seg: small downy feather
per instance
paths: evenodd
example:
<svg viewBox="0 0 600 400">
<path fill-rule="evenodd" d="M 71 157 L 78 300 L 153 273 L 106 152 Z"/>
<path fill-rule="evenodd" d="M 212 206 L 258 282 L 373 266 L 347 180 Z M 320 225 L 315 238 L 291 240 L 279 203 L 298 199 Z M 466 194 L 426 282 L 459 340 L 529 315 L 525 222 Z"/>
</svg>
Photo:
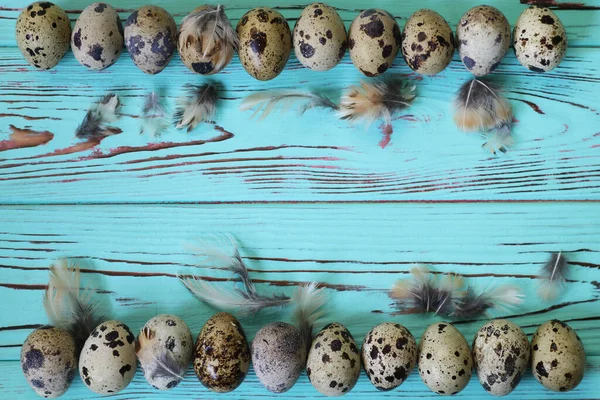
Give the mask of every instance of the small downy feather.
<svg viewBox="0 0 600 400">
<path fill-rule="evenodd" d="M 246 97 L 240 106 L 240 110 L 244 111 L 252 109 L 255 110 L 251 118 L 259 114 L 260 121 L 276 110 L 283 112 L 290 110 L 296 103 L 301 103 L 298 109 L 300 115 L 304 114 L 307 110 L 315 108 L 323 108 L 327 109 L 338 110 L 338 106 L 326 96 L 313 92 L 309 92 L 294 90 L 269 90 L 252 94 Z"/>
<path fill-rule="evenodd" d="M 151 92 L 146 94 L 141 116 L 141 123 L 140 134 L 147 133 L 153 136 L 160 136 L 168 126 L 166 119 L 166 113 L 164 108 L 161 103 L 160 98 L 157 93 Z"/>
<path fill-rule="evenodd" d="M 87 112 L 82 122 L 76 130 L 75 137 L 86 139 L 101 139 L 107 136 L 121 133 L 122 129 L 107 125 L 116 121 L 119 117 L 117 114 L 121 106 L 121 104 L 116 94 L 108 94 L 99 102 L 92 105 Z"/>
<path fill-rule="evenodd" d="M 282 294 L 274 294 L 266 295 L 259 293 L 249 275 L 249 271 L 239 253 L 238 248 L 232 236 L 227 235 L 225 241 L 230 251 L 226 251 L 221 240 L 221 246 L 212 244 L 208 241 L 199 241 L 195 248 L 196 252 L 201 258 L 201 264 L 207 266 L 231 272 L 241 281 L 243 288 L 237 288 L 233 290 L 224 289 L 208 282 L 198 277 L 179 277 L 182 282 L 190 292 L 200 300 L 222 310 L 239 314 L 244 316 L 253 315 L 264 309 L 277 309 L 288 305 L 291 301 L 290 297 Z"/>
<path fill-rule="evenodd" d="M 488 141 L 481 146 L 495 155 L 498 152 L 506 152 L 513 144 L 513 139 L 511 135 L 511 129 L 513 116 L 511 105 L 495 84 L 478 79 L 473 79 L 462 84 L 454 100 L 455 111 L 454 120 L 459 129 L 465 132 L 483 132 Z"/>
<path fill-rule="evenodd" d="M 504 285 L 496 288 L 485 290 L 478 294 L 472 286 L 468 286 L 461 298 L 457 301 L 456 308 L 451 316 L 462 319 L 468 319 L 477 317 L 487 315 L 490 310 L 503 310 L 510 309 L 522 303 L 524 296 L 521 290 L 516 287 Z"/>
<path fill-rule="evenodd" d="M 311 282 L 298 287 L 291 300 L 294 306 L 294 317 L 295 323 L 305 341 L 306 346 L 310 347 L 313 337 L 314 328 L 317 323 L 324 315 L 323 307 L 326 301 L 326 297 L 322 288 L 319 288 L 317 284 Z"/>
<path fill-rule="evenodd" d="M 219 60 L 212 66 L 213 70 L 220 71 L 231 59 L 239 44 L 237 33 L 225 13 L 223 5 L 207 5 L 202 9 L 191 13 L 183 19 L 178 35 L 192 45 L 196 44 L 202 46 L 203 50 L 203 57 L 213 56 L 213 52 L 219 52 L 219 57 L 212 57 L 213 60 Z"/>
<path fill-rule="evenodd" d="M 218 100 L 218 89 L 216 84 L 210 83 L 199 85 L 186 84 L 185 89 L 187 90 L 188 96 L 179 99 L 177 108 L 174 117 L 176 129 L 181 129 L 186 128 L 189 133 L 192 130 L 201 122 L 211 121 L 214 117 L 216 113 L 216 104 Z"/>
<path fill-rule="evenodd" d="M 445 275 L 441 280 L 434 277 L 425 266 L 420 266 L 411 270 L 412 280 L 401 280 L 396 282 L 388 295 L 395 300 L 397 309 L 404 309 L 409 307 L 420 313 L 425 313 L 432 312 L 444 316 L 449 316 L 453 311 L 456 305 L 458 289 L 462 286 L 462 278 L 454 275 Z"/>
<path fill-rule="evenodd" d="M 551 253 L 549 259 L 542 267 L 540 273 L 541 283 L 538 292 L 541 298 L 547 301 L 555 299 L 559 294 L 562 287 L 566 280 L 568 271 L 568 261 L 561 251 L 557 253 Z"/>
<path fill-rule="evenodd" d="M 377 120 L 383 120 L 383 122 L 389 125 L 396 114 L 404 110 L 410 106 L 416 97 L 416 85 L 401 79 L 395 78 L 371 83 L 362 81 L 360 86 L 352 86 L 342 96 L 338 114 L 340 119 L 352 121 L 363 120 L 368 125 Z"/>
<path fill-rule="evenodd" d="M 95 327 L 101 322 L 102 318 L 96 315 L 94 302 L 92 303 L 90 290 L 81 287 L 80 272 L 78 265 L 61 258 L 49 268 L 49 282 L 45 292 L 43 302 L 46 313 L 54 326 L 68 330 L 72 335 L 79 350 Z"/>
<path fill-rule="evenodd" d="M 188 367 L 187 365 L 179 365 L 173 356 L 171 351 L 164 346 L 157 346 L 154 342 L 155 333 L 151 328 L 145 327 L 141 329 L 137 344 L 136 355 L 141 364 L 145 366 L 153 366 L 152 375 L 152 379 L 160 378 L 164 377 L 178 382 L 183 380 Z"/>
</svg>

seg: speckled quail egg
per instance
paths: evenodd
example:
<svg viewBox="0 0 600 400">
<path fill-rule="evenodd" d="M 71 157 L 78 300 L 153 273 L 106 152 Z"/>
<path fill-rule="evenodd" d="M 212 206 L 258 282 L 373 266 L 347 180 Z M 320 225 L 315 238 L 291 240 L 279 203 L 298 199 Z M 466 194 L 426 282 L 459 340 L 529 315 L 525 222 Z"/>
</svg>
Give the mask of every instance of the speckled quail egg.
<svg viewBox="0 0 600 400">
<path fill-rule="evenodd" d="M 175 387 L 183 378 L 193 358 L 194 343 L 191 331 L 182 319 L 176 316 L 168 314 L 161 314 L 151 319 L 144 325 L 136 342 L 136 353 L 147 382 L 157 389 L 166 390 Z"/>
<path fill-rule="evenodd" d="M 52 327 L 44 327 L 34 330 L 26 339 L 21 350 L 21 366 L 26 379 L 31 388 L 39 395 L 46 398 L 55 398 L 64 394 L 70 385 L 77 371 L 77 362 L 76 345 L 70 333 L 63 329 Z"/>
<path fill-rule="evenodd" d="M 157 6 L 144 6 L 133 12 L 128 18 L 125 25 L 124 36 L 125 44 L 132 60 L 143 72 L 150 74 L 156 74 L 162 71 L 170 61 L 175 49 L 177 27 L 173 18 L 165 9 Z"/>
<path fill-rule="evenodd" d="M 423 381 L 434 393 L 445 395 L 454 395 L 466 387 L 471 377 L 473 361 L 469 346 L 463 335 L 451 324 L 443 322 L 430 325 L 422 335 L 419 345 L 419 353 L 418 370 Z"/>
<path fill-rule="evenodd" d="M 402 384 L 411 373 L 416 364 L 417 358 L 417 347 L 416 342 L 412 334 L 406 328 L 401 325 L 387 322 L 376 326 L 365 336 L 362 345 L 362 360 L 364 369 L 371 383 L 379 390 L 390 390 L 395 388 Z"/>
<path fill-rule="evenodd" d="M 406 62 L 411 69 L 420 74 L 427 75 L 435 75 L 444 70 L 452 60 L 454 49 L 454 40 L 452 30 L 443 17 L 434 11 L 429 9 L 422 9 L 412 14 L 407 21 L 402 34 L 402 53 Z"/>
<path fill-rule="evenodd" d="M 570 326 L 559 320 L 551 320 L 541 325 L 534 334 L 532 340 L 531 367 L 535 378 L 546 388 L 553 391 L 564 392 L 574 389 L 582 380 L 585 372 L 586 362 L 586 356 L 583 344 L 580 338 Z"/>
<path fill-rule="evenodd" d="M 305 366 L 307 346 L 298 328 L 287 323 L 277 322 L 268 325 L 259 330 L 253 340 L 251 351 L 254 370 L 260 382 L 270 391 L 276 393 L 283 393 L 290 389 L 297 380 Z"/>
<path fill-rule="evenodd" d="M 222 6 L 204 5 L 196 8 L 184 18 L 180 27 L 178 41 L 178 49 L 180 57 L 187 68 L 196 73 L 204 75 L 210 75 L 218 73 L 228 65 L 233 57 L 235 43 L 231 40 L 237 36 Z M 224 32 L 216 39 L 214 34 L 216 30 Z"/>
<path fill-rule="evenodd" d="M 567 35 L 564 27 L 557 15 L 547 8 L 532 6 L 523 11 L 515 24 L 513 34 L 513 44 L 515 53 L 517 58 L 521 64 L 530 70 L 536 72 L 545 72 L 550 71 L 557 67 L 564 58 L 568 46 Z"/>
<path fill-rule="evenodd" d="M 44 70 L 52 68 L 58 64 L 68 50 L 70 41 L 71 31 L 69 19 L 64 10 L 50 2 L 37 2 L 31 4 L 22 11 L 17 20 L 16 25 L 16 38 L 17 44 L 26 61 L 31 65 L 39 69 Z"/>
<path fill-rule="evenodd" d="M 528 338 L 521 328 L 508 320 L 498 319 L 493 320 L 482 326 L 476 334 L 473 343 L 473 356 L 478 378 L 484 389 L 494 396 L 503 396 L 509 394 L 519 383 L 527 369 L 530 353 L 530 348 Z"/>
<path fill-rule="evenodd" d="M 510 47 L 511 37 L 511 31 L 509 23 L 505 16 L 498 9 L 485 5 L 472 8 L 465 13 L 460 20 L 457 27 L 456 36 L 460 58 L 468 70 L 475 76 L 484 76 L 495 70 Z"/>
<path fill-rule="evenodd" d="M 201 383 L 210 390 L 221 393 L 233 391 L 243 382 L 249 369 L 250 363 L 250 351 L 245 334 L 239 322 L 230 314 L 222 312 L 214 315 L 205 324 L 197 338 L 193 363 L 195 371 Z"/>
<path fill-rule="evenodd" d="M 79 371 L 81 378 L 90 390 L 99 394 L 114 394 L 126 388 L 133 378 L 136 370 L 135 337 L 126 325 L 116 320 L 111 320 L 101 324 L 94 329 L 84 344 L 79 361 Z"/>
<path fill-rule="evenodd" d="M 354 339 L 348 330 L 342 325 L 338 323 L 331 323 L 323 328 L 315 337 L 309 350 L 306 367 L 307 376 L 314 388 L 322 394 L 328 396 L 339 396 L 348 392 L 355 386 L 360 374 L 360 355 Z"/>
<path fill-rule="evenodd" d="M 401 36 L 400 29 L 396 21 L 392 15 L 386 11 L 379 9 L 368 9 L 359 14 L 353 21 L 348 32 L 348 46 L 351 59 L 355 67 L 361 71 L 364 75 L 371 77 L 379 75 L 383 73 L 389 68 L 396 57 L 401 44 Z"/>
<path fill-rule="evenodd" d="M 79 63 L 93 70 L 101 70 L 114 64 L 120 56 L 124 46 L 123 33 L 123 27 L 116 10 L 111 6 L 105 3 L 93 3 L 83 10 L 76 22 L 73 31 L 71 39 L 71 47 L 75 57 Z"/>
<path fill-rule="evenodd" d="M 308 68 L 317 71 L 326 71 L 331 69 L 339 63 L 345 54 L 347 47 L 347 36 L 345 27 L 343 21 L 334 8 L 322 3 L 313 3 L 305 8 L 296 23 L 293 33 L 293 43 L 296 56 L 303 65 Z"/>
<path fill-rule="evenodd" d="M 291 34 L 287 21 L 278 11 L 263 7 L 253 9 L 244 14 L 238 23 L 236 30 L 239 38 L 238 54 L 242 65 L 249 74 L 255 78 L 262 81 L 270 80 L 278 76 L 284 68 L 290 55 L 292 45 Z"/>
</svg>

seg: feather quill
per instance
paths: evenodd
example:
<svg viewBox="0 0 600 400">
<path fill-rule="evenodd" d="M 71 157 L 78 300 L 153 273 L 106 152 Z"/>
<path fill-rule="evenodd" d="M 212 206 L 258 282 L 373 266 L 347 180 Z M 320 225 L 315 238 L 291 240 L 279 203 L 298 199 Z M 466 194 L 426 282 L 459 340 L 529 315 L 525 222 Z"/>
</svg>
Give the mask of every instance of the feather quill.
<svg viewBox="0 0 600 400">
<path fill-rule="evenodd" d="M 195 10 L 183 19 L 179 32 L 179 48 L 190 47 L 196 48 L 198 52 L 202 54 L 202 58 L 194 61 L 197 65 L 201 65 L 203 68 L 194 67 L 194 71 L 207 75 L 216 73 L 222 70 L 231 60 L 235 51 L 238 47 L 239 43 L 237 33 L 224 11 L 223 5 L 205 5 Z"/>
<path fill-rule="evenodd" d="M 141 116 L 141 123 L 140 134 L 147 133 L 153 136 L 160 136 L 168 126 L 166 119 L 166 112 L 160 101 L 160 97 L 154 92 L 146 94 Z"/>
<path fill-rule="evenodd" d="M 171 351 L 162 345 L 158 345 L 154 341 L 155 333 L 151 328 L 145 327 L 141 329 L 137 344 L 136 354 L 140 364 L 146 368 L 150 367 L 153 370 L 144 372 L 149 373 L 151 380 L 159 378 L 164 378 L 178 382 L 183 380 L 188 367 L 188 364 L 180 365 L 173 356 Z"/>
<path fill-rule="evenodd" d="M 362 80 L 360 86 L 352 86 L 342 96 L 338 115 L 340 119 L 352 121 L 363 120 L 368 126 L 375 121 L 381 119 L 387 124 L 391 124 L 392 118 L 398 113 L 404 110 L 410 106 L 416 97 L 416 86 L 413 84 L 400 79 L 389 79 L 371 83 Z"/>
<path fill-rule="evenodd" d="M 108 94 L 99 102 L 90 106 L 83 120 L 76 130 L 75 134 L 77 138 L 92 139 L 101 139 L 107 136 L 121 133 L 122 129 L 107 125 L 116 121 L 119 117 L 117 114 L 121 106 L 121 104 L 116 94 Z"/>
<path fill-rule="evenodd" d="M 317 323 L 324 315 L 323 307 L 326 301 L 326 297 L 323 289 L 318 287 L 317 283 L 309 283 L 298 287 L 291 300 L 294 306 L 294 318 L 296 325 L 300 331 L 308 349 L 312 343 L 314 327 Z"/>
<path fill-rule="evenodd" d="M 487 140 L 482 147 L 494 154 L 498 152 L 506 152 L 509 147 L 513 145 L 513 140 L 511 133 L 513 115 L 511 105 L 495 84 L 479 79 L 473 79 L 462 84 L 454 100 L 455 111 L 454 120 L 459 129 L 465 132 L 484 132 Z"/>
<path fill-rule="evenodd" d="M 559 295 L 560 290 L 567 279 L 568 267 L 568 261 L 561 251 L 557 253 L 551 253 L 549 259 L 542 267 L 540 272 L 541 284 L 538 290 L 540 297 L 546 301 L 554 299 Z"/>
<path fill-rule="evenodd" d="M 522 303 L 524 295 L 519 288 L 505 285 L 478 293 L 475 290 L 472 286 L 468 286 L 461 298 L 457 302 L 456 307 L 452 315 L 457 318 L 466 319 L 487 315 L 491 309 L 499 311 L 512 308 Z"/>
<path fill-rule="evenodd" d="M 214 117 L 216 113 L 216 104 L 218 100 L 218 90 L 216 85 L 212 83 L 208 83 L 200 85 L 185 84 L 189 96 L 178 99 L 178 106 L 174 115 L 175 125 L 177 129 L 181 129 L 186 128 L 189 133 L 192 130 L 201 122 L 211 121 Z"/>
<path fill-rule="evenodd" d="M 240 106 L 240 110 L 244 111 L 254 109 L 253 117 L 260 114 L 260 121 L 265 118 L 274 111 L 278 109 L 282 112 L 286 112 L 299 102 L 302 104 L 297 108 L 300 116 L 310 109 L 319 108 L 338 110 L 338 106 L 327 97 L 323 95 L 313 92 L 307 92 L 295 90 L 269 90 L 252 94 L 246 97 Z"/>
<path fill-rule="evenodd" d="M 49 268 L 49 282 L 44 294 L 43 305 L 52 325 L 69 331 L 75 340 L 78 350 L 82 347 L 85 341 L 96 326 L 101 323 L 102 318 L 96 315 L 96 304 L 91 302 L 91 291 L 81 287 L 80 272 L 77 264 L 70 264 L 66 259 L 61 259 Z"/>
</svg>

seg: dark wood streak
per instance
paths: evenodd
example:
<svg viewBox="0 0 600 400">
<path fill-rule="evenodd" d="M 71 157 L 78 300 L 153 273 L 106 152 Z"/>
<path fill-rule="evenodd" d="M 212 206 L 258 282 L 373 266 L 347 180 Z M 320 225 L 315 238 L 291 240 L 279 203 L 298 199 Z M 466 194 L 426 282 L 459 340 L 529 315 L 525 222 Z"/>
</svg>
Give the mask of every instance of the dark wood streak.
<svg viewBox="0 0 600 400">
<path fill-rule="evenodd" d="M 17 290 L 44 290 L 46 289 L 46 285 L 36 285 L 22 284 L 18 284 L 0 283 L 0 287 L 4 287 Z"/>
<path fill-rule="evenodd" d="M 8 125 L 12 132 L 8 140 L 4 140 L 0 141 L 0 151 L 2 151 L 40 146 L 49 142 L 54 138 L 54 134 L 48 131 L 36 131 L 29 129 L 15 127 L 14 125 Z"/>
<path fill-rule="evenodd" d="M 538 105 L 533 102 L 526 100 L 522 99 L 510 98 L 511 99 L 509 100 L 520 101 L 530 106 L 536 113 L 544 115 L 545 114 Z"/>
<path fill-rule="evenodd" d="M 0 331 L 4 331 L 23 330 L 28 330 L 37 329 L 45 325 L 41 324 L 29 324 L 27 325 L 20 325 L 12 326 L 0 327 Z"/>
<path fill-rule="evenodd" d="M 60 118 L 52 117 L 34 117 L 20 114 L 8 113 L 2 113 L 1 115 L 0 113 L 0 118 L 5 117 L 20 117 L 24 119 L 29 121 L 42 120 L 61 120 Z"/>
<path fill-rule="evenodd" d="M 580 2 L 558 2 L 554 0 L 520 0 L 520 4 L 535 5 L 545 7 L 553 9 L 568 10 L 599 10 L 600 8 L 599 6 L 590 6 Z"/>
<path fill-rule="evenodd" d="M 19 348 L 23 346 L 20 344 L 10 344 L 8 345 L 0 345 L 0 348 Z"/>
</svg>

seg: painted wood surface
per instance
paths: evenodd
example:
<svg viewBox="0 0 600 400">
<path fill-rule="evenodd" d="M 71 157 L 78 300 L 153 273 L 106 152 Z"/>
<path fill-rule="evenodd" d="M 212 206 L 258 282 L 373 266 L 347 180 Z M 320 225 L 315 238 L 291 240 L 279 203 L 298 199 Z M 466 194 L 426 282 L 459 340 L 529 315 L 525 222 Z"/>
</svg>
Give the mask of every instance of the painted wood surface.
<svg viewBox="0 0 600 400">
<path fill-rule="evenodd" d="M 124 53 L 115 66 L 101 72 L 85 71 L 69 53 L 54 71 L 39 73 L 26 65 L 14 43 L 14 25 L 19 12 L 28 2 L 0 0 L 0 300 L 0 398 L 36 398 L 21 374 L 18 361 L 21 342 L 36 326 L 46 323 L 41 301 L 49 263 L 58 256 L 80 257 L 88 283 L 96 290 L 102 312 L 138 330 L 152 316 L 169 311 L 186 319 L 195 336 L 214 310 L 197 302 L 177 281 L 176 274 L 198 274 L 226 284 L 228 275 L 200 268 L 184 243 L 213 232 L 232 232 L 239 240 L 243 256 L 262 290 L 290 293 L 299 282 L 316 280 L 324 285 L 330 300 L 330 319 L 346 324 L 359 342 L 375 324 L 392 320 L 406 325 L 417 338 L 436 318 L 395 312 L 385 292 L 395 279 L 404 277 L 415 263 L 428 263 L 438 272 L 459 272 L 479 288 L 510 283 L 524 289 L 528 300 L 521 308 L 492 316 L 508 316 L 531 336 L 539 324 L 554 318 L 563 319 L 579 332 L 588 353 L 588 372 L 582 384 L 572 393 L 557 394 L 544 390 L 529 373 L 510 398 L 600 399 L 600 248 L 600 171 L 600 52 L 600 0 L 580 2 L 538 1 L 554 8 L 567 28 L 570 44 L 566 60 L 552 73 L 540 75 L 528 72 L 509 53 L 491 79 L 502 84 L 514 108 L 516 145 L 508 154 L 495 157 L 483 152 L 479 135 L 462 135 L 452 126 L 450 102 L 457 88 L 470 76 L 456 57 L 447 70 L 433 78 L 417 77 L 399 56 L 392 70 L 418 82 L 420 96 L 411 109 L 394 122 L 394 133 L 386 138 L 378 127 L 349 126 L 327 113 L 311 111 L 302 118 L 283 114 L 258 122 L 236 109 L 244 95 L 269 88 L 320 87 L 333 97 L 362 78 L 346 56 L 340 65 L 326 74 L 308 71 L 292 56 L 284 72 L 272 82 L 256 82 L 245 73 L 237 58 L 214 80 L 223 86 L 217 120 L 188 134 L 172 129 L 159 138 L 138 135 L 141 99 L 148 90 L 161 90 L 172 110 L 183 84 L 205 81 L 187 70 L 176 56 L 161 75 L 145 76 Z M 119 126 L 125 131 L 94 146 L 80 143 L 72 137 L 90 102 L 115 90 L 125 103 Z M 416 9 L 428 6 L 441 13 L 453 27 L 465 10 L 480 3 L 469 0 L 458 2 L 336 0 L 327 2 L 337 8 L 347 27 L 360 10 L 374 6 L 389 10 L 401 24 Z M 252 372 L 236 392 L 217 396 L 203 388 L 189 370 L 187 379 L 172 392 L 160 393 L 148 386 L 140 373 L 119 398 L 263 398 L 269 395 Z M 563 297 L 547 304 L 537 299 L 535 275 L 550 251 L 567 251 L 573 264 Z M 377 393 L 364 374 L 347 398 L 434 397 L 415 372 L 398 390 Z M 234 24 L 247 9 L 260 5 L 276 7 L 293 25 L 304 5 L 285 0 L 249 1 L 223 1 Z M 113 3 L 124 20 L 133 9 L 151 2 L 165 7 L 178 21 L 198 3 L 130 0 Z M 285 312 L 241 320 L 250 339 L 263 324 L 290 317 Z M 499 0 L 491 2 L 514 24 L 526 1 Z M 280 398 L 318 397 L 304 375 L 294 388 Z M 64 399 L 91 398 L 91 394 L 77 377 Z M 460 398 L 489 398 L 474 377 Z M 75 20 L 87 1 L 56 1 Z M 457 324 L 469 342 L 485 318 Z"/>
</svg>

